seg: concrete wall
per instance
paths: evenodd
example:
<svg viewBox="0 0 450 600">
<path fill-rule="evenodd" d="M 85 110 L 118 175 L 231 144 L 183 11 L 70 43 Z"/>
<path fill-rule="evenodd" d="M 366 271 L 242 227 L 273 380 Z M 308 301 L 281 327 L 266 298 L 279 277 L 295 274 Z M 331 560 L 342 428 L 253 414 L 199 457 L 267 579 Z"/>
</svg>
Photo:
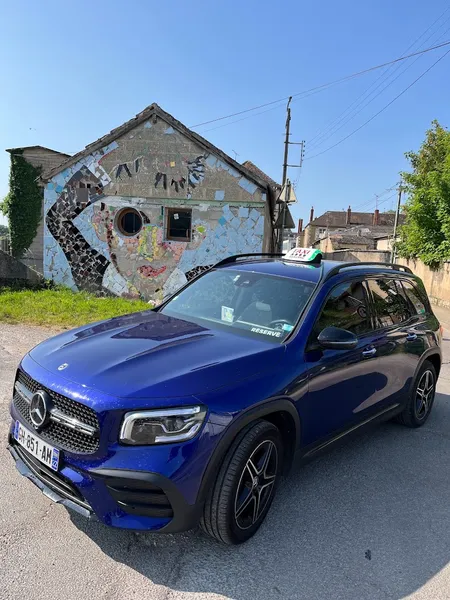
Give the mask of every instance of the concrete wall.
<svg viewBox="0 0 450 600">
<path fill-rule="evenodd" d="M 36 272 L 29 268 L 18 260 L 0 250 L 0 285 L 8 284 L 14 281 L 27 281 L 31 283 L 37 283 L 42 279 L 39 273 Z"/>
<path fill-rule="evenodd" d="M 427 291 L 431 303 L 443 307 L 450 308 L 450 262 L 443 263 L 438 270 L 432 270 L 420 261 L 416 261 L 399 258 L 394 262 L 410 268 L 414 274 L 422 280 Z M 371 262 L 390 262 L 390 251 L 338 251 L 324 254 L 326 259 L 336 260 L 350 262 L 358 262 L 362 261 Z"/>
<path fill-rule="evenodd" d="M 52 150 L 44 147 L 36 146 L 36 147 L 23 148 L 23 157 L 31 164 L 36 167 L 42 167 L 43 171 L 47 171 L 56 167 L 64 161 L 69 155 Z"/>
<path fill-rule="evenodd" d="M 349 262 L 390 262 L 390 252 L 374 250 L 337 250 L 337 251 L 325 253 L 324 256 L 326 259 Z"/>
<path fill-rule="evenodd" d="M 320 240 L 319 249 L 324 253 L 329 253 L 339 251 L 341 243 L 339 239 L 335 237 L 327 237 Z M 370 246 L 366 243 L 362 242 L 358 242 L 358 238 L 359 237 L 355 236 L 355 243 L 350 244 L 348 243 L 342 243 L 345 249 L 352 251 L 357 251 L 359 250 L 364 251 Z"/>
<path fill-rule="evenodd" d="M 46 277 L 75 289 L 83 288 L 98 292 L 107 291 L 117 295 L 134 296 L 157 300 L 174 291 L 199 272 L 231 254 L 261 252 L 268 236 L 266 188 L 258 186 L 219 158 L 201 148 L 158 117 L 140 125 L 105 147 L 92 153 L 53 177 L 45 187 L 44 272 Z M 169 208 L 192 209 L 192 236 L 189 242 L 166 240 L 166 221 Z M 128 207 L 138 210 L 144 222 L 141 231 L 132 237 L 123 236 L 117 225 L 119 212 Z"/>
<path fill-rule="evenodd" d="M 391 251 L 392 242 L 392 238 L 389 238 L 385 239 L 380 239 L 376 240 L 376 249 L 378 250 Z"/>
<path fill-rule="evenodd" d="M 438 270 L 432 270 L 420 261 L 415 261 L 398 258 L 395 262 L 407 266 L 412 270 L 414 274 L 421 278 L 425 286 L 431 302 L 439 306 L 450 308 L 450 262 L 443 263 Z"/>
<path fill-rule="evenodd" d="M 319 226 L 312 225 L 308 224 L 299 236 L 299 240 L 298 247 L 311 247 L 318 238 L 319 233 L 319 229 L 325 228 L 323 225 Z M 328 226 L 328 232 L 332 232 L 337 230 L 341 230 L 345 227 L 341 226 Z M 325 251 L 331 251 L 329 250 L 322 250 Z"/>
</svg>

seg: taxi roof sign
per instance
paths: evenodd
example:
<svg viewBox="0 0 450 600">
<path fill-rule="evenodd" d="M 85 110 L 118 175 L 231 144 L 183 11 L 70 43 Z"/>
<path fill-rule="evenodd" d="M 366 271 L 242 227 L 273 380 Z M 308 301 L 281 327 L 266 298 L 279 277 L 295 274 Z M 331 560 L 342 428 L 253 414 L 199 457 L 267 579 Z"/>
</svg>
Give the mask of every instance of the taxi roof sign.
<svg viewBox="0 0 450 600">
<path fill-rule="evenodd" d="M 322 259 L 322 254 L 320 250 L 312 248 L 302 248 L 296 247 L 287 252 L 284 257 L 285 259 L 304 263 L 312 263 L 319 264 Z"/>
</svg>

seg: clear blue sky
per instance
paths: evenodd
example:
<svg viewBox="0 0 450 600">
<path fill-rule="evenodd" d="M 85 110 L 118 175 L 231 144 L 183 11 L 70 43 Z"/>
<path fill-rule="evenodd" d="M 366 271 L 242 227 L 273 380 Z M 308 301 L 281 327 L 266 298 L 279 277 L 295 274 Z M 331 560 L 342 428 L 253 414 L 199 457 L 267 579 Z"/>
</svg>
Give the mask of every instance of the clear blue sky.
<svg viewBox="0 0 450 600">
<path fill-rule="evenodd" d="M 0 198 L 8 192 L 9 157 L 3 148 L 40 144 L 72 154 L 131 117 L 154 101 L 188 126 L 299 92 L 400 56 L 448 8 L 445 1 L 378 0 L 377 4 L 350 0 L 310 3 L 287 0 L 275 3 L 266 0 L 188 1 L 157 2 L 152 0 L 79 0 L 75 2 L 20 0 L 1 3 L 0 50 L 2 89 L 0 96 Z M 321 156 L 306 161 L 297 188 L 298 203 L 293 210 L 295 216 L 307 217 L 312 204 L 318 213 L 369 203 L 364 210 L 374 210 L 374 195 L 398 182 L 398 172 L 405 167 L 404 152 L 419 146 L 433 118 L 445 125 L 450 123 L 450 54 L 385 112 L 345 142 Z M 250 159 L 275 179 L 280 181 L 283 149 L 284 106 L 221 128 L 222 122 L 196 129 L 215 144 L 240 161 Z M 358 98 L 383 72 L 377 71 L 292 103 L 292 141 L 309 140 Z M 365 109 L 319 147 L 317 152 L 340 140 L 387 103 L 444 53 L 443 49 L 425 55 L 401 75 L 408 61 L 385 83 L 402 75 Z M 450 39 L 450 10 L 412 49 Z M 379 209 L 392 208 L 393 199 L 381 204 Z M 311 142 L 305 157 L 316 154 Z M 292 146 L 291 162 L 295 161 L 298 149 Z M 291 170 L 290 177 L 295 180 L 298 172 Z"/>
</svg>

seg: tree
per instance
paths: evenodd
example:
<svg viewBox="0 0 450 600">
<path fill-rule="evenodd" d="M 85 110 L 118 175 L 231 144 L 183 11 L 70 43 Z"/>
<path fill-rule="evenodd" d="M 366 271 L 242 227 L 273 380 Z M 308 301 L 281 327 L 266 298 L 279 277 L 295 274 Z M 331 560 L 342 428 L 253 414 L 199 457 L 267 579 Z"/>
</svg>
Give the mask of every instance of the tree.
<svg viewBox="0 0 450 600">
<path fill-rule="evenodd" d="M 426 137 L 418 152 L 407 152 L 406 156 L 412 166 L 412 171 L 402 173 L 408 198 L 405 207 L 406 223 L 400 230 L 400 240 L 397 245 L 398 254 L 406 258 L 417 258 L 429 266 L 436 267 L 442 262 L 450 259 L 450 132 L 434 120 L 432 126 L 426 133 Z"/>
<path fill-rule="evenodd" d="M 7 236 L 9 231 L 8 227 L 4 225 L 0 224 L 0 238 L 3 237 Z"/>
</svg>

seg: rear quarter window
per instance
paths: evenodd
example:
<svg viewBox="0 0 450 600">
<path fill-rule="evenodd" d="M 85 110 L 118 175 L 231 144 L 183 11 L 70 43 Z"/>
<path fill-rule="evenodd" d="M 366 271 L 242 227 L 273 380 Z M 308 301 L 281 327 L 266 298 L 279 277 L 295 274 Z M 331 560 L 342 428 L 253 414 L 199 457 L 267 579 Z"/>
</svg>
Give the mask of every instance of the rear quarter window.
<svg viewBox="0 0 450 600">
<path fill-rule="evenodd" d="M 412 315 L 412 309 L 403 290 L 396 280 L 384 278 L 368 279 L 368 285 L 370 290 L 375 311 L 375 318 L 379 327 L 390 327 L 407 321 Z"/>
<path fill-rule="evenodd" d="M 425 290 L 423 289 L 419 292 L 418 288 L 416 288 L 414 284 L 409 281 L 402 280 L 402 283 L 405 293 L 415 311 L 416 314 L 421 315 L 427 312 L 424 295 L 426 296 Z"/>
</svg>

